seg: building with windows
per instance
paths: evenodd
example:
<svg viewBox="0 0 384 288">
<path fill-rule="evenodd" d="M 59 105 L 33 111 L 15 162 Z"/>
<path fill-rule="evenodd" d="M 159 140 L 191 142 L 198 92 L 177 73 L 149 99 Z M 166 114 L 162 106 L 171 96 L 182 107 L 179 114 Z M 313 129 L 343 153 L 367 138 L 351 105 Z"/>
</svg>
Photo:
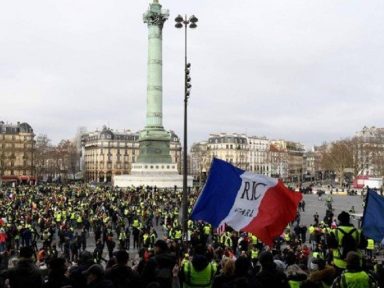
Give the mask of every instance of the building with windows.
<svg viewBox="0 0 384 288">
<path fill-rule="evenodd" d="M 356 165 L 356 171 L 359 175 L 378 176 L 384 176 L 384 128 L 370 127 L 364 127 L 362 130 L 356 133 L 353 139 L 354 149 L 354 158 Z"/>
<path fill-rule="evenodd" d="M 249 136 L 242 134 L 230 133 L 221 133 L 219 134 L 210 134 L 208 141 L 199 142 L 192 145 L 191 150 L 192 174 L 197 180 L 199 175 L 206 173 L 209 169 L 211 161 L 214 157 L 227 161 L 242 169 L 256 173 L 282 179 L 285 181 L 300 181 L 305 171 L 304 155 L 305 149 L 301 143 L 283 140 L 270 140 L 265 137 Z"/>
<path fill-rule="evenodd" d="M 0 121 L 0 175 L 3 181 L 14 181 L 29 182 L 34 175 L 34 133 L 32 128 L 28 123 L 22 122 L 24 123 L 17 122 L 17 124 L 11 124 Z"/>
<path fill-rule="evenodd" d="M 207 141 L 203 141 L 201 142 L 195 143 L 191 146 L 190 161 L 190 175 L 192 175 L 193 176 L 195 180 L 201 181 L 205 180 L 207 171 L 209 170 L 210 162 L 211 158 L 208 157 L 208 145 Z"/>
<path fill-rule="evenodd" d="M 139 133 L 127 130 L 121 131 L 115 131 L 104 126 L 101 131 L 96 131 L 84 133 L 81 138 L 82 140 L 82 158 L 84 170 L 83 172 L 85 181 L 106 182 L 111 182 L 114 175 L 121 175 L 130 174 L 133 163 L 136 163 L 139 152 Z M 180 172 L 181 147 L 180 141 L 177 135 L 171 131 L 171 135 L 170 150 L 173 163 L 177 163 Z"/>
<path fill-rule="evenodd" d="M 317 176 L 318 170 L 315 168 L 319 167 L 316 165 L 316 158 L 317 156 L 315 152 L 313 151 L 308 151 L 306 152 L 305 152 L 303 157 L 304 161 L 304 171 L 303 169 L 304 174 L 303 176 L 305 181 L 313 181 L 317 179 L 316 174 Z"/>
<path fill-rule="evenodd" d="M 210 134 L 209 138 L 207 142 L 207 155 L 210 160 L 214 157 L 224 160 L 242 169 L 247 170 L 249 166 L 249 159 L 248 155 L 249 151 L 248 138 L 246 135 L 233 133 L 231 134 L 223 133 L 218 134 Z"/>
<path fill-rule="evenodd" d="M 271 170 L 271 157 L 270 148 L 271 142 L 265 137 L 260 137 L 252 136 L 248 137 L 249 157 L 249 170 L 256 173 L 271 176 L 272 171 Z"/>
<path fill-rule="evenodd" d="M 288 179 L 288 155 L 287 150 L 274 143 L 272 143 L 271 142 L 269 151 L 270 155 L 271 167 L 271 177 L 279 178 L 284 180 Z"/>
<path fill-rule="evenodd" d="M 283 141 L 284 145 L 284 149 L 286 149 L 288 157 L 288 162 L 287 160 L 288 168 L 288 177 L 289 181 L 298 182 L 302 181 L 302 179 L 304 168 L 304 151 L 305 153 L 304 145 L 300 143 L 291 141 Z"/>
</svg>

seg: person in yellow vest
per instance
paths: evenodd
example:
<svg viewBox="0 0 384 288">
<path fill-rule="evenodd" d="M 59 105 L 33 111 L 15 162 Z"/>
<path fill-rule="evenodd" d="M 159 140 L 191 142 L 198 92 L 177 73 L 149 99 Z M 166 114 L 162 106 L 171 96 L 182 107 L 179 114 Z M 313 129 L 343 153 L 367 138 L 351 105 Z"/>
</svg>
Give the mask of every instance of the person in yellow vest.
<svg viewBox="0 0 384 288">
<path fill-rule="evenodd" d="M 178 226 L 179 224 L 179 222 L 178 218 L 174 218 L 173 225 L 174 226 Z"/>
<path fill-rule="evenodd" d="M 168 235 L 168 238 L 173 239 L 174 235 L 174 232 L 175 228 L 169 225 L 168 233 L 167 237 Z"/>
<path fill-rule="evenodd" d="M 127 237 L 125 232 L 124 229 L 122 229 L 119 234 L 119 237 L 118 237 L 120 244 L 120 249 L 125 249 L 125 246 Z"/>
<path fill-rule="evenodd" d="M 150 237 L 148 232 L 146 231 L 145 231 L 142 236 L 143 240 L 143 246 L 144 248 L 148 248 L 150 244 Z"/>
<path fill-rule="evenodd" d="M 180 279 L 183 284 L 183 288 L 201 287 L 210 288 L 212 287 L 213 280 L 217 270 L 216 265 L 214 265 L 206 255 L 206 250 L 205 252 L 203 247 L 196 249 L 195 254 L 191 261 L 185 261 L 183 266 L 181 268 Z"/>
<path fill-rule="evenodd" d="M 369 258 L 372 258 L 373 256 L 373 251 L 375 248 L 375 244 L 374 240 L 369 238 L 368 240 L 367 238 L 366 254 Z"/>
<path fill-rule="evenodd" d="M 226 247 L 232 248 L 233 244 L 231 232 L 228 231 L 226 232 L 222 235 L 222 244 L 225 248 Z"/>
<path fill-rule="evenodd" d="M 372 275 L 364 271 L 363 271 L 361 263 L 362 261 L 361 256 L 358 252 L 350 251 L 347 255 L 346 260 L 346 264 L 347 262 L 346 268 L 339 277 L 337 277 L 332 285 L 332 288 L 374 288 L 378 287 L 378 284 Z"/>
<path fill-rule="evenodd" d="M 324 259 L 324 253 L 321 251 L 314 251 L 312 254 L 312 258 L 317 259 Z"/>
<path fill-rule="evenodd" d="M 203 243 L 207 243 L 207 242 L 209 239 L 211 235 L 211 225 L 207 223 L 203 226 L 202 230 L 203 228 L 203 240 L 202 238 Z"/>
<path fill-rule="evenodd" d="M 60 224 L 62 215 L 61 214 L 59 211 L 55 213 L 55 220 L 56 224 Z"/>
<path fill-rule="evenodd" d="M 251 238 L 251 244 L 256 246 L 258 243 L 258 238 L 254 235 L 251 233 L 249 233 L 250 238 L 249 236 L 250 240 Z"/>
<path fill-rule="evenodd" d="M 359 248 L 365 248 L 367 244 L 365 237 L 361 234 L 359 230 L 354 227 L 350 222 L 350 216 L 348 212 L 342 211 L 338 216 L 339 223 L 338 227 L 331 232 L 329 237 L 327 241 L 328 245 L 332 252 L 333 263 L 340 274 L 347 266 L 347 263 L 345 259 L 348 252 L 353 251 L 360 253 Z"/>
<path fill-rule="evenodd" d="M 284 239 L 287 244 L 291 241 L 291 239 L 290 230 L 286 229 L 286 231 L 284 233 Z"/>
<path fill-rule="evenodd" d="M 316 227 L 314 225 L 310 225 L 308 228 L 309 236 L 309 242 L 311 245 L 312 249 L 315 249 L 316 245 L 316 240 L 315 233 Z"/>
<path fill-rule="evenodd" d="M 204 234 L 208 236 L 209 234 L 210 236 L 211 230 L 211 225 L 207 223 L 207 224 L 204 225 L 203 230 Z"/>
<path fill-rule="evenodd" d="M 187 252 L 186 254 L 185 252 L 184 257 L 181 262 L 180 265 L 182 267 L 184 267 L 184 264 L 190 261 L 190 256 Z"/>
<path fill-rule="evenodd" d="M 306 280 L 307 278 L 307 274 L 296 264 L 294 264 L 287 267 L 286 271 L 288 282 L 290 288 L 300 288 L 302 282 Z"/>
<path fill-rule="evenodd" d="M 259 250 L 258 250 L 256 245 L 252 245 L 252 246 L 249 252 L 249 257 L 254 264 L 256 264 L 257 263 L 259 254 Z"/>
<path fill-rule="evenodd" d="M 80 212 L 77 216 L 76 220 L 77 224 L 77 228 L 79 229 L 83 227 L 82 226 L 83 220 L 81 215 Z"/>
<path fill-rule="evenodd" d="M 155 242 L 157 238 L 157 234 L 155 230 L 153 228 L 152 230 L 149 237 L 150 237 L 150 242 L 149 247 L 152 248 L 154 247 Z"/>
<path fill-rule="evenodd" d="M 174 229 L 173 234 L 174 232 L 173 237 L 173 238 L 176 242 L 180 242 L 182 239 L 182 231 L 180 227 L 181 226 L 178 226 Z"/>
<path fill-rule="evenodd" d="M 70 216 L 71 224 L 72 226 L 74 224 L 76 217 L 76 213 L 75 212 L 71 212 Z"/>
<path fill-rule="evenodd" d="M 136 217 L 133 221 L 132 226 L 133 228 L 137 228 L 138 229 L 140 225 L 139 222 L 139 221 Z"/>
<path fill-rule="evenodd" d="M 193 230 L 194 226 L 194 224 L 192 220 L 190 218 L 187 222 L 187 226 L 189 230 L 190 229 Z"/>
</svg>

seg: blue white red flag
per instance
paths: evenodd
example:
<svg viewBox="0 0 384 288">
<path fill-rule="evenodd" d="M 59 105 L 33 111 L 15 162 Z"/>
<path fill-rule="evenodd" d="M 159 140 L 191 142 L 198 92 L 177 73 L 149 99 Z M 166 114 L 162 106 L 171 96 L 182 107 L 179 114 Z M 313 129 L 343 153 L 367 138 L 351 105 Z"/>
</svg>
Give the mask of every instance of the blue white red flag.
<svg viewBox="0 0 384 288">
<path fill-rule="evenodd" d="M 295 192 L 289 189 L 279 180 L 264 175 L 260 175 L 242 170 L 222 160 L 213 159 L 208 179 L 192 211 L 191 218 L 195 220 L 202 220 L 212 224 L 215 228 L 221 225 L 226 224 L 235 230 L 240 231 L 250 232 L 257 236 L 260 240 L 269 245 L 272 245 L 274 239 L 282 234 L 288 223 L 292 222 L 296 216 L 298 204 L 302 198 L 301 193 Z"/>
</svg>

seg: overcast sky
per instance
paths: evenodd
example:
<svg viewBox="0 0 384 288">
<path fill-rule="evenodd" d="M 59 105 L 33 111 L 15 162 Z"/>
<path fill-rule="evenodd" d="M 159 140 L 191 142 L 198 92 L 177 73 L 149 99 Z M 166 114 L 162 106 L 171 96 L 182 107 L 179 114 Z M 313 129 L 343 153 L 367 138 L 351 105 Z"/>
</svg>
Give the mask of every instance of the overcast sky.
<svg viewBox="0 0 384 288">
<path fill-rule="evenodd" d="M 266 1 L 244 0 L 161 0 L 162 7 L 170 10 L 170 19 L 165 23 L 163 35 L 163 121 L 165 129 L 174 130 L 182 139 L 183 131 L 183 87 L 184 33 L 174 27 L 174 18 L 179 14 L 195 14 L 199 19 L 197 30 L 189 30 L 188 39 L 189 60 L 192 64 L 192 88 L 189 106 L 189 143 L 205 140 L 211 132 L 235 132 L 275 139 L 279 138 L 301 142 L 308 146 L 351 136 L 364 126 L 384 127 L 384 0 L 270 0 Z M 47 134 L 55 144 L 61 139 L 74 137 L 78 127 L 83 126 L 90 130 L 101 128 L 104 124 L 114 129 L 141 130 L 145 124 L 147 45 L 147 26 L 143 23 L 142 16 L 149 6 L 149 0 L 9 0 L 0 2 L 0 120 L 14 123 L 18 121 L 30 123 L 36 134 Z"/>
</svg>

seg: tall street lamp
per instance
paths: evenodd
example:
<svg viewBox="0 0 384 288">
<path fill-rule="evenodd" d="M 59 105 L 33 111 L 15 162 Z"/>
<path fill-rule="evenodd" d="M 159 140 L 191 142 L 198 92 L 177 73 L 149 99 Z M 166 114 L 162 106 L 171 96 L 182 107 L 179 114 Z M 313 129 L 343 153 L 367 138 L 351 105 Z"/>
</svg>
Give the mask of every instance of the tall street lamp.
<svg viewBox="0 0 384 288">
<path fill-rule="evenodd" d="M 187 33 L 188 27 L 193 29 L 197 27 L 198 18 L 193 15 L 188 18 L 186 14 L 184 18 L 179 14 L 175 19 L 176 22 L 175 27 L 179 29 L 183 27 L 185 28 L 185 69 L 184 101 L 184 133 L 183 162 L 183 184 L 182 207 L 182 226 L 184 238 L 185 240 L 187 237 L 187 226 L 188 210 L 187 171 L 187 122 L 187 109 L 188 99 L 190 94 L 191 84 L 190 70 L 191 64 L 187 60 Z"/>
</svg>

